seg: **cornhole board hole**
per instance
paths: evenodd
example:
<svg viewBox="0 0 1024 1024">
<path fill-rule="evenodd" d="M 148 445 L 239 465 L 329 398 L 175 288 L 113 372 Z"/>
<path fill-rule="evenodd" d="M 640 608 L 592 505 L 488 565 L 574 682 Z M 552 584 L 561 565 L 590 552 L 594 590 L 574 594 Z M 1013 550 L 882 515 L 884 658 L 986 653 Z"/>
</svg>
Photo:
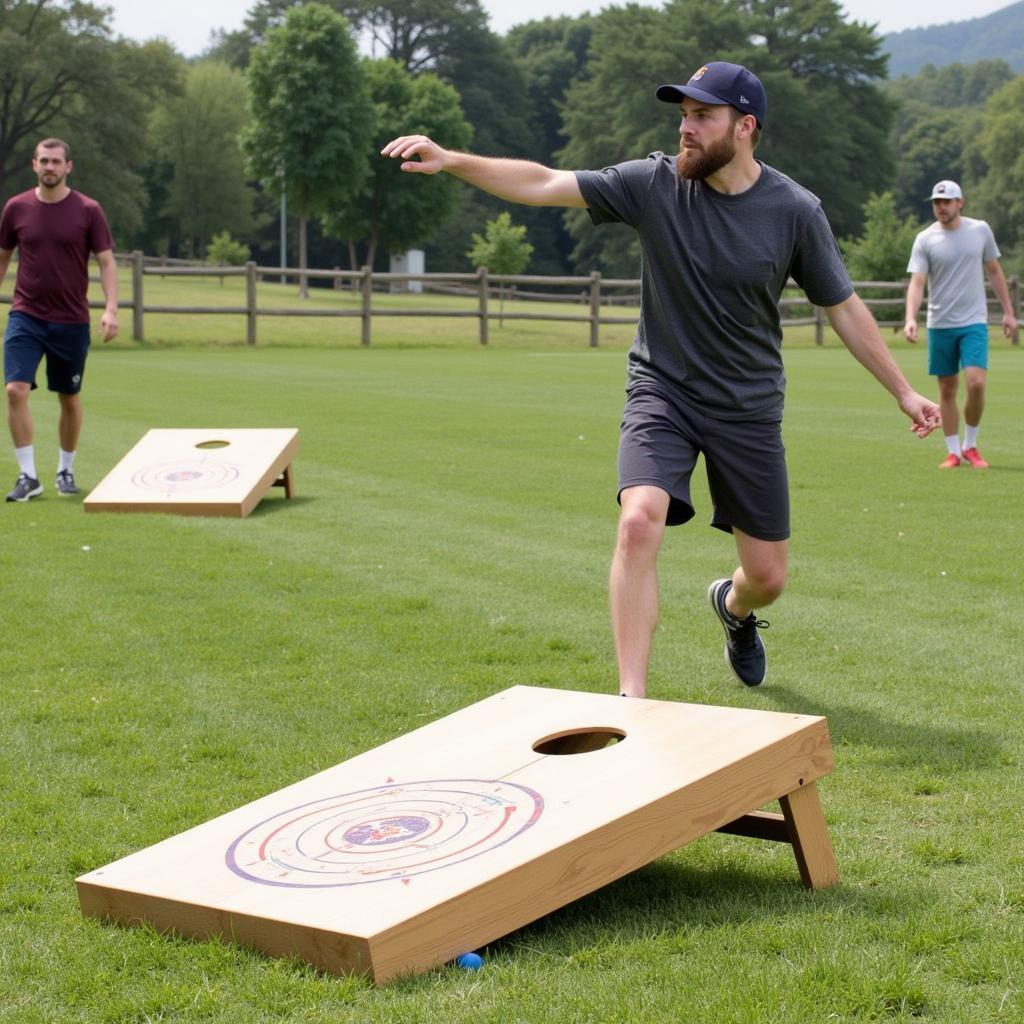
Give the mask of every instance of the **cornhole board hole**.
<svg viewBox="0 0 1024 1024">
<path fill-rule="evenodd" d="M 517 685 L 431 724 L 77 879 L 83 914 L 203 938 L 214 936 L 253 946 L 273 955 L 297 957 L 334 973 L 367 973 L 377 982 L 431 968 L 484 945 L 714 830 L 792 843 L 803 882 L 811 888 L 832 885 L 839 879 L 814 782 L 834 767 L 826 720 L 822 717 L 654 701 Z M 782 814 L 758 810 L 779 799 Z"/>
<path fill-rule="evenodd" d="M 83 501 L 85 511 L 162 512 L 202 516 L 246 517 L 273 486 L 283 486 L 288 499 L 293 495 L 292 463 L 299 450 L 298 429 L 188 429 L 150 429 Z"/>
</svg>

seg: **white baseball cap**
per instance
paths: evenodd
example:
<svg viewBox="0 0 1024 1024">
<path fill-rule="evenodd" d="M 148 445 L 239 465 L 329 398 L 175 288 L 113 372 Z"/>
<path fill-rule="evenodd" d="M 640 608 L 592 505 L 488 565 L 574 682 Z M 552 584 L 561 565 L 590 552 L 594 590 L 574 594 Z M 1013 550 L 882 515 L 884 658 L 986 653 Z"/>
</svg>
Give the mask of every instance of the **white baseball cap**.
<svg viewBox="0 0 1024 1024">
<path fill-rule="evenodd" d="M 950 180 L 945 180 L 937 182 L 933 189 L 928 201 L 936 199 L 963 199 L 962 190 L 957 182 Z"/>
</svg>

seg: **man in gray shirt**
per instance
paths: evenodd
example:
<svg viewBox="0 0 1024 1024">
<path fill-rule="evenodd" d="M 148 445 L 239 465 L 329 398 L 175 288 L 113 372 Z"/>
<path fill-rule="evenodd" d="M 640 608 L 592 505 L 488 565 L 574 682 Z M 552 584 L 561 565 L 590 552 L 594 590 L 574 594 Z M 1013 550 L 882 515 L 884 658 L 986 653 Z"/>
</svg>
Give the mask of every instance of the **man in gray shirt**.
<svg viewBox="0 0 1024 1024">
<path fill-rule="evenodd" d="M 1003 308 L 1002 328 L 1008 338 L 1016 331 L 1016 320 L 1007 285 L 999 260 L 1000 253 L 987 222 L 961 216 L 964 201 L 959 184 L 946 179 L 935 184 L 931 198 L 935 222 L 916 236 L 907 270 L 911 275 L 906 298 L 905 336 L 913 344 L 917 339 L 917 316 L 928 281 L 928 371 L 938 379 L 942 425 L 949 454 L 938 466 L 943 469 L 957 468 L 963 461 L 980 470 L 989 467 L 977 447 L 977 436 L 984 405 L 988 359 L 988 313 L 983 267 Z M 957 397 L 961 367 L 964 373 L 966 388 L 964 441 L 960 442 Z"/>
<path fill-rule="evenodd" d="M 757 630 L 767 625 L 754 613 L 780 596 L 787 575 L 789 524 L 788 487 L 781 431 L 784 384 L 778 298 L 791 275 L 826 312 L 845 345 L 894 397 L 921 437 L 938 425 L 938 407 L 913 391 L 886 348 L 872 315 L 854 293 L 818 199 L 753 156 L 766 116 L 767 101 L 761 82 L 745 67 L 716 61 L 699 69 L 685 85 L 661 86 L 657 96 L 681 108 L 680 151 L 676 158 L 658 153 L 599 171 L 562 171 L 527 162 L 446 151 L 424 135 L 402 136 L 383 147 L 384 156 L 403 159 L 402 171 L 431 174 L 444 171 L 494 195 L 523 204 L 587 208 L 595 223 L 617 220 L 637 229 L 643 250 L 641 315 L 629 358 L 627 397 L 619 445 L 619 528 L 610 574 L 611 615 L 618 660 L 620 693 L 643 697 L 658 608 L 656 563 L 666 526 L 685 522 L 694 515 L 688 484 L 699 453 L 704 455 L 714 509 L 711 524 L 734 535 L 740 564 L 731 577 L 712 582 L 707 596 L 726 634 L 726 663 L 745 685 L 758 686 L 766 676 L 766 655 Z"/>
</svg>

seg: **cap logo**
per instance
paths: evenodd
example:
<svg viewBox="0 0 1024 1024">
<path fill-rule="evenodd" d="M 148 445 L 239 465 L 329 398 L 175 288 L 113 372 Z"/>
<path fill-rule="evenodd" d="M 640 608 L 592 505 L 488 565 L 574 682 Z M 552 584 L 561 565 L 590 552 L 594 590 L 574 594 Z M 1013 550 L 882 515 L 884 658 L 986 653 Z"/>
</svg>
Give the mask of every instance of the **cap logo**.
<svg viewBox="0 0 1024 1024">
<path fill-rule="evenodd" d="M 937 186 L 935 191 L 941 193 L 945 193 L 946 187 L 944 183 Z"/>
<path fill-rule="evenodd" d="M 749 102 L 748 98 L 741 94 L 739 98 L 739 102 L 743 104 L 749 104 Z"/>
<path fill-rule="evenodd" d="M 690 80 L 691 82 L 700 80 L 708 70 L 709 70 L 707 66 L 703 66 L 696 72 L 692 75 Z"/>
</svg>

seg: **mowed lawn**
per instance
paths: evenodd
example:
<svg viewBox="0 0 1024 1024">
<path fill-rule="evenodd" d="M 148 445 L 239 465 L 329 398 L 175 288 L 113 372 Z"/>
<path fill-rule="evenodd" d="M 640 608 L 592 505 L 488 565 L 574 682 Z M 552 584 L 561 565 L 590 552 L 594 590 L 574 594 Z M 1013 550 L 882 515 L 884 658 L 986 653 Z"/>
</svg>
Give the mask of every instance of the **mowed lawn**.
<svg viewBox="0 0 1024 1024">
<path fill-rule="evenodd" d="M 1020 444 L 1024 352 L 997 345 L 982 443 L 991 470 L 939 473 L 942 439 L 915 440 L 891 399 L 838 347 L 792 349 L 786 432 L 794 505 L 791 585 L 768 617 L 769 683 L 746 691 L 723 666 L 721 630 L 705 604 L 706 584 L 734 567 L 732 540 L 706 526 L 710 511 L 702 479 L 696 486 L 698 518 L 669 534 L 661 562 L 663 608 L 650 680 L 652 698 L 827 715 L 836 752 L 837 770 L 819 785 L 843 881 L 823 893 L 802 890 L 791 851 L 778 845 L 713 834 L 489 946 L 476 974 L 450 967 L 380 988 L 234 947 L 84 921 L 79 912 L 73 878 L 361 752 L 513 684 L 613 692 L 615 680 L 605 581 L 615 532 L 615 449 L 624 378 L 623 347 L 590 351 L 579 324 L 579 347 L 336 348 L 95 346 L 86 378 L 86 425 L 76 469 L 86 491 L 152 426 L 299 427 L 295 500 L 275 489 L 247 520 L 88 513 L 53 491 L 56 400 L 41 390 L 33 398 L 45 495 L 29 504 L 1 506 L 0 599 L 3 644 L 0 869 L 0 1022 L 18 1022 L 641 1022 L 1006 1021 L 1024 1020 L 1024 852 L 1022 848 L 1024 452 Z M 921 352 L 896 350 L 916 386 L 930 390 Z"/>
</svg>

